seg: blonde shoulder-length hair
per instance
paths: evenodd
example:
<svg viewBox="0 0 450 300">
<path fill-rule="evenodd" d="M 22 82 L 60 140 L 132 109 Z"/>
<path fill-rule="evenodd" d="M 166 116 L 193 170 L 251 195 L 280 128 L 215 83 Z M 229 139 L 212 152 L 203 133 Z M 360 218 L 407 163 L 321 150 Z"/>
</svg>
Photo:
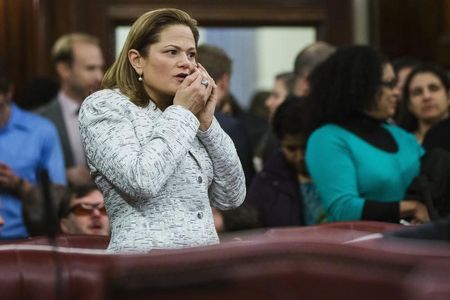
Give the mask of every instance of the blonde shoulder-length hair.
<svg viewBox="0 0 450 300">
<path fill-rule="evenodd" d="M 197 21 L 187 13 L 179 9 L 165 8 L 147 12 L 139 17 L 132 26 L 129 32 L 123 47 L 118 57 L 111 67 L 107 70 L 102 83 L 103 88 L 118 89 L 125 95 L 129 97 L 132 102 L 139 106 L 144 107 L 149 104 L 149 97 L 142 83 L 138 79 L 138 75 L 129 61 L 128 56 L 129 50 L 134 49 L 138 51 L 144 57 L 148 52 L 150 45 L 158 42 L 160 38 L 160 33 L 167 27 L 171 25 L 186 25 L 191 29 L 197 46 L 199 38 L 199 34 L 197 26 Z"/>
</svg>

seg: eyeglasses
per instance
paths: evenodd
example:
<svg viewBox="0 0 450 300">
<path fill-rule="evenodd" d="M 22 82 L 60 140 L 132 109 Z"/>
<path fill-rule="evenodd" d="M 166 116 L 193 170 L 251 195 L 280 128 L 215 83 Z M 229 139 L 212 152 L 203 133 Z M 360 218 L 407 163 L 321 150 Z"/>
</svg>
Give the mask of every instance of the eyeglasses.
<svg viewBox="0 0 450 300">
<path fill-rule="evenodd" d="M 84 216 L 89 215 L 93 213 L 96 208 L 101 214 L 106 215 L 106 209 L 103 203 L 93 204 L 80 203 L 73 206 L 69 209 L 69 214 L 72 213 L 78 216 Z"/>
<path fill-rule="evenodd" d="M 398 81 L 395 77 L 394 79 L 393 79 L 389 81 L 382 81 L 380 82 L 381 86 L 391 89 L 392 89 L 396 88 Z"/>
</svg>

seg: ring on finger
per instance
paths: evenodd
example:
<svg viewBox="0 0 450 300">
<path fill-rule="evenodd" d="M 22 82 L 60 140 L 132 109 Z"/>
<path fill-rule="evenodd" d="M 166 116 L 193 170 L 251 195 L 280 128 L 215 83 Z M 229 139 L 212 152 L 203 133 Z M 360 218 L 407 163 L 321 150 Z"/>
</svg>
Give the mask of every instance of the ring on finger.
<svg viewBox="0 0 450 300">
<path fill-rule="evenodd" d="M 208 87 L 209 83 L 209 81 L 205 79 L 203 79 L 203 81 L 202 79 L 200 83 L 206 87 Z"/>
</svg>

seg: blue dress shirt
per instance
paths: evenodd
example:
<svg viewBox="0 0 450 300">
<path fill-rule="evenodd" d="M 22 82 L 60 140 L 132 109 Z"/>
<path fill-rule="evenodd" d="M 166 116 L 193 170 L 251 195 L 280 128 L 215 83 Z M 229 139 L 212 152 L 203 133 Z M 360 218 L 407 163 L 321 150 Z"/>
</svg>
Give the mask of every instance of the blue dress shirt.
<svg viewBox="0 0 450 300">
<path fill-rule="evenodd" d="M 0 162 L 7 164 L 17 175 L 33 184 L 37 183 L 39 170 L 46 169 L 50 179 L 53 183 L 66 184 L 66 179 L 64 165 L 64 160 L 59 140 L 56 129 L 50 121 L 32 113 L 23 110 L 12 103 L 10 118 L 3 128 L 0 128 Z M 0 189 L 0 213 L 5 221 L 4 227 L 0 233 L 0 239 L 11 239 L 24 238 L 28 236 L 27 230 L 24 224 L 22 213 L 22 204 L 20 200 L 17 196 L 5 190 Z"/>
</svg>

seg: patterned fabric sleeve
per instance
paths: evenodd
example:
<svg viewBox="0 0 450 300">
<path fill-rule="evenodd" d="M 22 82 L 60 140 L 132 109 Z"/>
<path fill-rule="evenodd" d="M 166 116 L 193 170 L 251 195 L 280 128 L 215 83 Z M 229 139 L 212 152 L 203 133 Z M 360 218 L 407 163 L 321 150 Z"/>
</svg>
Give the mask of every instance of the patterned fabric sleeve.
<svg viewBox="0 0 450 300">
<path fill-rule="evenodd" d="M 216 119 L 214 118 L 212 123 L 208 130 L 203 132 L 199 130 L 197 135 L 206 148 L 213 163 L 214 173 L 213 181 L 209 190 L 209 195 L 213 206 L 223 210 L 230 209 L 241 205 L 244 200 L 246 192 L 244 172 L 232 140 L 222 129 Z"/>
<path fill-rule="evenodd" d="M 129 104 L 124 96 L 112 90 L 104 90 L 93 94 L 84 101 L 80 111 L 80 131 L 85 149 L 87 158 L 94 176 L 98 173 L 102 174 L 110 183 L 123 192 L 135 199 L 143 198 L 153 198 L 161 189 L 186 155 L 196 135 L 199 123 L 195 116 L 189 111 L 179 106 L 172 106 L 166 109 L 159 118 L 155 120 L 152 132 L 149 132 L 149 139 L 142 146 L 133 129 L 137 124 L 132 124 L 127 115 L 129 111 Z"/>
</svg>

